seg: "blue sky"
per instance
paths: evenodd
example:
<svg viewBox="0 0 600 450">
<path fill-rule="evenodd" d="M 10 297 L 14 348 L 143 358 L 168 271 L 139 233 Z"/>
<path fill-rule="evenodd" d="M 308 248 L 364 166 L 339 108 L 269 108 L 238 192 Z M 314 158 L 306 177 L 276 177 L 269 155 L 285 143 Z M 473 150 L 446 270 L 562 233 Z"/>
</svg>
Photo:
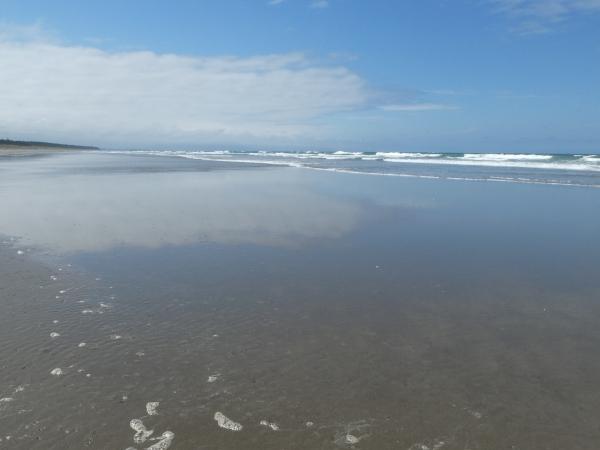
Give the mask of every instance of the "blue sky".
<svg viewBox="0 0 600 450">
<path fill-rule="evenodd" d="M 8 137 L 87 142 L 110 147 L 170 147 L 427 151 L 600 152 L 600 0 L 439 0 L 401 1 L 365 0 L 110 1 L 56 1 L 3 0 L 0 19 L 0 134 Z"/>
</svg>

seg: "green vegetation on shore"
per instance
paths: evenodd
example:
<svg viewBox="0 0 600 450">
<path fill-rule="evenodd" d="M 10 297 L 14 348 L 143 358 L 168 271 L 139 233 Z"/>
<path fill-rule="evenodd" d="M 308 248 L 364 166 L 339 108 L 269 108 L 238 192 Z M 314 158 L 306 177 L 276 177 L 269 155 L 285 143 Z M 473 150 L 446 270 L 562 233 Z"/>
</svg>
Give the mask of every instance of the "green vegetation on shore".
<svg viewBox="0 0 600 450">
<path fill-rule="evenodd" d="M 18 141 L 7 139 L 0 139 L 0 147 L 4 146 L 17 147 L 40 147 L 53 148 L 76 149 L 82 149 L 97 150 L 98 147 L 91 146 L 73 145 L 54 143 L 35 141 Z"/>
</svg>

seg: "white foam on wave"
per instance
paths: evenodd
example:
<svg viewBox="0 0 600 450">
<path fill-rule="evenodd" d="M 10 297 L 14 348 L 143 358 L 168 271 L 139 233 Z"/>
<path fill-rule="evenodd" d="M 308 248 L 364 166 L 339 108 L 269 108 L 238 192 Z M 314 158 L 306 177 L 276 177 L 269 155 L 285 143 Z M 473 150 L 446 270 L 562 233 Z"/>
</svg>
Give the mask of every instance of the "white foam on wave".
<svg viewBox="0 0 600 450">
<path fill-rule="evenodd" d="M 244 428 L 241 424 L 233 421 L 220 412 L 216 412 L 214 415 L 214 419 L 217 423 L 219 427 L 232 431 L 240 431 Z"/>
<path fill-rule="evenodd" d="M 148 430 L 140 419 L 132 419 L 130 422 L 130 426 L 135 432 L 133 439 L 135 443 L 140 444 L 145 442 L 154 432 L 154 430 Z"/>
<path fill-rule="evenodd" d="M 536 160 L 506 160 L 484 159 L 467 159 L 460 157 L 454 158 L 420 159 L 387 158 L 383 160 L 387 162 L 400 163 L 430 164 L 447 165 L 479 166 L 488 167 L 504 167 L 540 169 L 566 170 L 579 171 L 600 171 L 600 166 L 596 167 L 589 164 L 574 162 L 569 163 L 565 162 L 548 162 Z"/>
<path fill-rule="evenodd" d="M 84 342 L 82 342 L 78 344 L 78 348 L 82 348 L 86 346 L 87 344 Z"/>
<path fill-rule="evenodd" d="M 64 373 L 61 368 L 56 368 L 52 370 L 51 370 L 50 374 L 54 376 L 60 376 Z"/>
<path fill-rule="evenodd" d="M 586 156 L 581 156 L 580 159 L 588 163 L 596 164 L 600 164 L 600 156 L 596 155 L 584 155 Z"/>
<path fill-rule="evenodd" d="M 51 338 L 55 338 L 60 337 L 60 334 L 56 332 L 51 332 L 50 335 Z"/>
<path fill-rule="evenodd" d="M 207 380 L 208 383 L 212 383 L 218 380 L 220 376 L 220 374 L 213 374 L 215 375 L 210 375 Z"/>
<path fill-rule="evenodd" d="M 161 402 L 148 402 L 146 405 L 146 410 L 148 415 L 158 415 L 158 413 L 157 409 L 160 403 Z"/>
<path fill-rule="evenodd" d="M 526 161 L 536 161 L 549 160 L 553 158 L 553 155 L 529 154 L 519 154 L 497 153 L 468 153 L 463 156 L 464 159 L 472 160 L 495 161 L 517 161 L 521 160 Z"/>
<path fill-rule="evenodd" d="M 437 158 L 442 156 L 442 154 L 436 153 L 431 153 L 409 152 L 376 152 L 375 155 L 380 158 Z"/>
</svg>

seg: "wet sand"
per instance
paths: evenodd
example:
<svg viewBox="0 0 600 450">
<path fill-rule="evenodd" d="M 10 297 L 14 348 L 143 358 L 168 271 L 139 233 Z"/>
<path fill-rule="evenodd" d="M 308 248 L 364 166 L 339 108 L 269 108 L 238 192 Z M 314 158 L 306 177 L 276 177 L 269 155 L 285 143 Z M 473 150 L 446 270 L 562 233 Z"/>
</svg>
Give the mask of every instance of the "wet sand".
<svg viewBox="0 0 600 450">
<path fill-rule="evenodd" d="M 51 147 L 32 147 L 6 146 L 0 145 L 0 157 L 23 157 L 40 156 L 64 153 L 71 153 L 76 152 L 81 150 L 63 148 Z"/>
<path fill-rule="evenodd" d="M 280 449 L 596 449 L 600 440 L 600 302 L 600 244 L 595 237 L 600 226 L 600 195 L 592 189 L 395 179 L 159 158 L 94 155 L 60 155 L 42 159 L 13 161 L 2 166 L 0 240 L 0 399 L 0 427 L 0 448 L 31 449 L 65 448 Z"/>
</svg>

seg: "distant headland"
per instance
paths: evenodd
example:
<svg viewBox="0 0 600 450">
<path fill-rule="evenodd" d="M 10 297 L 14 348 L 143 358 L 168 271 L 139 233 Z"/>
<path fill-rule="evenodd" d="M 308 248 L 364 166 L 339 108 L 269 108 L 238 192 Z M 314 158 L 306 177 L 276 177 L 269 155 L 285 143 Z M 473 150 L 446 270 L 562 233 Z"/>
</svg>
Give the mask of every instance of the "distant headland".
<svg viewBox="0 0 600 450">
<path fill-rule="evenodd" d="M 38 141 L 22 141 L 6 139 L 0 139 L 0 147 L 29 147 L 27 148 L 36 147 L 50 148 L 61 149 L 81 149 L 96 150 L 99 148 L 94 146 L 74 145 L 55 143 L 46 142 Z"/>
</svg>

